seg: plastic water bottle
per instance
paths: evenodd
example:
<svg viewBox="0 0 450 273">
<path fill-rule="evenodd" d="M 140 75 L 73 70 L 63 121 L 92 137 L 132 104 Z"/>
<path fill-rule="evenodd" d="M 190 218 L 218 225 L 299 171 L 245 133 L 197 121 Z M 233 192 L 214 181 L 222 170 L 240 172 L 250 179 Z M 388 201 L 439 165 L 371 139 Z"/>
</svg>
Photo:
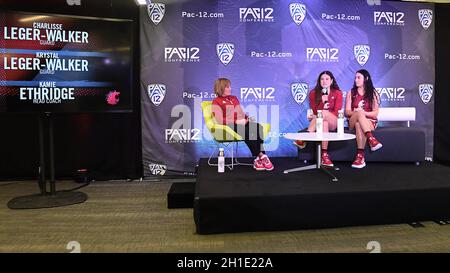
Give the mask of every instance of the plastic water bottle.
<svg viewBox="0 0 450 273">
<path fill-rule="evenodd" d="M 219 148 L 218 163 L 218 172 L 221 173 L 225 172 L 225 163 L 224 150 L 223 148 Z"/>
<path fill-rule="evenodd" d="M 320 135 L 323 133 L 323 117 L 322 110 L 318 110 L 317 112 L 318 112 L 316 120 L 316 133 Z"/>
<path fill-rule="evenodd" d="M 308 109 L 307 112 L 307 116 L 308 120 L 310 118 L 312 118 L 313 114 L 313 110 L 312 109 Z"/>
<path fill-rule="evenodd" d="M 343 110 L 339 110 L 338 112 L 337 127 L 337 132 L 339 136 L 343 136 L 344 134 L 344 115 Z"/>
</svg>

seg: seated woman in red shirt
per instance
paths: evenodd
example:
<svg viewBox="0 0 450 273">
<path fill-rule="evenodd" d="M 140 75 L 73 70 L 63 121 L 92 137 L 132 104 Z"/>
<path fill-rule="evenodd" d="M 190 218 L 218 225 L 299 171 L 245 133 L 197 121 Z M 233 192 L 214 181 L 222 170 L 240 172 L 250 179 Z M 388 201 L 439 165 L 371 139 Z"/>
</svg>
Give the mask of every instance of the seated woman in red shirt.
<svg viewBox="0 0 450 273">
<path fill-rule="evenodd" d="M 218 97 L 212 101 L 212 111 L 217 123 L 229 126 L 232 129 L 241 135 L 250 150 L 252 155 L 256 157 L 253 165 L 255 170 L 261 171 L 266 170 L 270 171 L 275 168 L 264 151 L 263 140 L 262 136 L 263 128 L 260 124 L 253 122 L 244 112 L 237 97 L 231 95 L 231 83 L 229 79 L 224 78 L 220 78 L 214 82 L 214 91 Z"/>
<path fill-rule="evenodd" d="M 310 108 L 314 111 L 312 115 L 307 117 L 310 122 L 307 132 L 316 132 L 316 118 L 318 110 L 322 110 L 323 118 L 323 132 L 327 132 L 336 130 L 337 124 L 338 111 L 343 107 L 343 95 L 333 75 L 330 71 L 323 71 L 318 77 L 316 85 L 314 89 L 310 91 L 309 96 Z M 321 164 L 325 166 L 333 167 L 334 165 L 330 159 L 327 151 L 328 145 L 328 141 L 322 141 L 322 160 Z M 306 145 L 305 141 L 298 140 L 293 143 L 302 150 Z"/>
<path fill-rule="evenodd" d="M 372 133 L 377 127 L 377 118 L 379 110 L 380 98 L 373 85 L 371 77 L 368 71 L 364 69 L 362 69 L 356 72 L 353 88 L 347 93 L 345 113 L 348 118 L 350 129 L 355 129 L 356 133 L 357 151 L 356 158 L 352 165 L 353 168 L 362 168 L 366 166 L 364 155 L 364 151 L 367 139 L 372 152 L 382 148 L 382 144 L 374 137 Z"/>
</svg>

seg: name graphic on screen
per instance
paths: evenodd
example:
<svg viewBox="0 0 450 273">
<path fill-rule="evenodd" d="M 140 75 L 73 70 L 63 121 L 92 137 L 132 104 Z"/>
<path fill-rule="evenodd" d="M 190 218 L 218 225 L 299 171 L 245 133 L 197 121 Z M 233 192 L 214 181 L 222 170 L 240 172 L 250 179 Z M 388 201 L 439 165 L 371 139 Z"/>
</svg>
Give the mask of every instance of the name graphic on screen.
<svg viewBox="0 0 450 273">
<path fill-rule="evenodd" d="M 78 43 L 88 43 L 89 32 L 84 31 L 64 30 L 62 24 L 53 24 L 37 22 L 33 22 L 33 28 L 25 27 L 10 27 L 4 26 L 4 40 L 20 40 L 35 41 L 39 41 L 43 44 L 54 44 L 55 42 Z"/>
<path fill-rule="evenodd" d="M 4 71 L 0 75 L 0 97 L 1 111 L 12 112 L 77 112 L 132 111 L 131 97 L 132 83 L 132 26 L 131 21 L 127 20 L 26 13 L 22 12 L 0 11 L 0 21 L 5 23 L 0 28 L 0 69 Z"/>
</svg>

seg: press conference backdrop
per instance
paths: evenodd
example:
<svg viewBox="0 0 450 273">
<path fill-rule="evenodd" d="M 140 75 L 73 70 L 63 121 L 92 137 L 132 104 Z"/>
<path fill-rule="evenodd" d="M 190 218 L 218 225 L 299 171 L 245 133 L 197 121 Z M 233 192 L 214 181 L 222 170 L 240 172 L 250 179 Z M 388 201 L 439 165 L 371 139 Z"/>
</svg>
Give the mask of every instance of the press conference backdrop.
<svg viewBox="0 0 450 273">
<path fill-rule="evenodd" d="M 131 72 L 132 21 L 125 20 L 55 15 L 49 14 L 0 11 L 0 112 L 120 112 L 132 110 L 131 97 L 131 85 L 132 81 Z"/>
<path fill-rule="evenodd" d="M 366 69 L 370 72 L 381 99 L 381 107 L 416 107 L 416 121 L 410 124 L 426 131 L 426 157 L 433 158 L 434 90 L 434 4 L 392 2 L 352 0 L 255 1 L 249 0 L 241 1 L 223 0 L 218 1 L 183 1 L 176 4 L 160 1 L 141 7 L 141 83 L 143 159 L 145 175 L 167 174 L 167 170 L 192 172 L 201 157 L 208 157 L 215 147 L 214 141 L 205 125 L 200 105 L 201 101 L 214 99 L 213 83 L 219 76 L 231 79 L 232 94 L 237 96 L 246 111 L 260 122 L 270 122 L 272 129 L 266 143 L 267 153 L 271 156 L 296 156 L 297 150 L 291 141 L 283 138 L 283 134 L 300 130 L 308 126 L 306 115 L 309 105 L 307 94 L 315 85 L 320 72 L 326 70 L 333 72 L 344 95 L 352 88 L 355 72 L 360 69 Z M 251 156 L 245 145 L 239 145 L 239 156 Z M 380 126 L 407 126 L 399 123 L 392 124 L 381 123 Z"/>
</svg>

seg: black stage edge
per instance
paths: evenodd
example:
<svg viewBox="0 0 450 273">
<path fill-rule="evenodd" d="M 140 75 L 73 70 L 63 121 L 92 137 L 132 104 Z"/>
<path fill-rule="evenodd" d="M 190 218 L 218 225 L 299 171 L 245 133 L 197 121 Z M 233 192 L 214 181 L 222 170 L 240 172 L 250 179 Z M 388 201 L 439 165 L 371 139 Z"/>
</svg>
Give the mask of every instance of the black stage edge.
<svg viewBox="0 0 450 273">
<path fill-rule="evenodd" d="M 418 166 L 412 163 L 380 163 L 368 162 L 364 169 L 352 169 L 349 162 L 334 162 L 340 171 L 333 171 L 340 180 L 334 183 L 327 175 L 316 170 L 284 174 L 283 170 L 303 165 L 304 163 L 295 158 L 272 158 L 275 168 L 272 172 L 258 172 L 247 166 L 238 166 L 232 171 L 227 170 L 222 174 L 217 173 L 217 168 L 208 166 L 207 159 L 200 159 L 194 203 L 194 217 L 198 234 L 305 229 L 328 228 L 363 225 L 394 224 L 450 219 L 450 167 L 431 163 L 424 163 Z"/>
<path fill-rule="evenodd" d="M 176 182 L 178 183 L 173 183 L 167 195 L 167 204 L 169 209 L 176 208 L 193 208 L 193 205 L 195 193 L 195 182 Z"/>
</svg>

